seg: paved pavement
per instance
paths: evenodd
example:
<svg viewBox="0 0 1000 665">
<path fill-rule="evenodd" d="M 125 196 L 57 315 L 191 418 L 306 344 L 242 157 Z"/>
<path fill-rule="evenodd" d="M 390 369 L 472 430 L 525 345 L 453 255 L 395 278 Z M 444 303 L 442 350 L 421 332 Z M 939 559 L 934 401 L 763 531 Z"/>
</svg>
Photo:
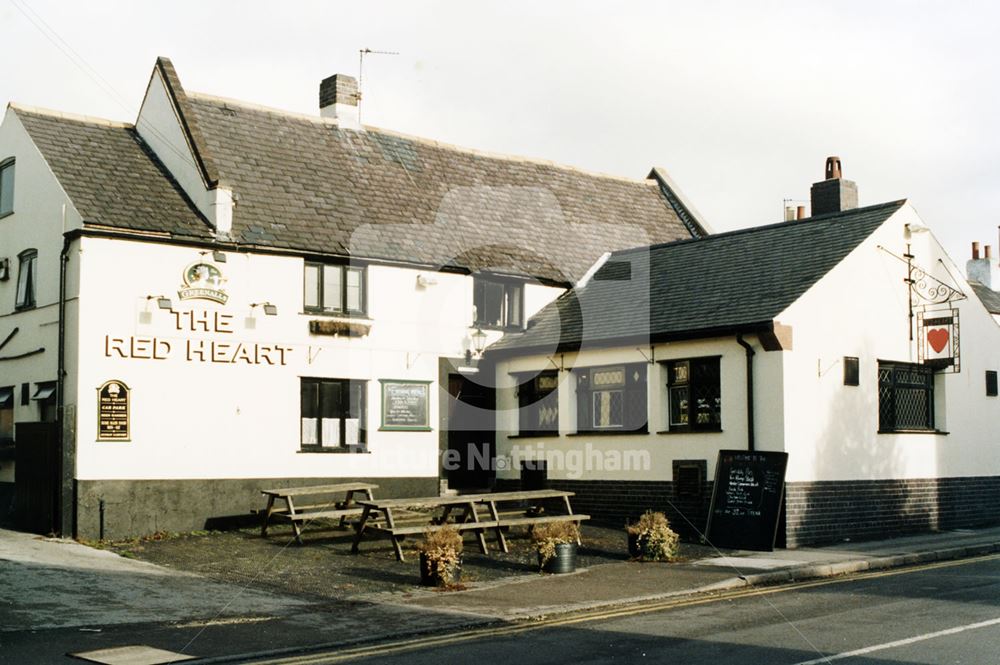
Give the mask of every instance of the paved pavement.
<svg viewBox="0 0 1000 665">
<path fill-rule="evenodd" d="M 449 630 L 679 596 L 964 557 L 1000 551 L 999 527 L 972 531 L 954 531 L 876 541 L 763 553 L 740 552 L 678 564 L 624 562 L 603 564 L 565 576 L 521 577 L 446 593 L 417 589 L 406 593 L 378 594 L 358 600 L 335 602 L 293 597 L 230 585 L 128 559 L 71 542 L 0 530 L 0 662 L 57 662 L 69 651 L 137 643 L 208 657 L 276 650 L 292 650 L 310 645 L 337 645 Z"/>
</svg>

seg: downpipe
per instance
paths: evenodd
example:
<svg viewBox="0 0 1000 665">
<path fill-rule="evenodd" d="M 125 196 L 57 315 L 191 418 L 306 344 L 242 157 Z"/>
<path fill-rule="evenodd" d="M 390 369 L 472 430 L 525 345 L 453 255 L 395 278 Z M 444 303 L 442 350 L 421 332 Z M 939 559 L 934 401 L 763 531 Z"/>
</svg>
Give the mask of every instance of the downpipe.
<svg viewBox="0 0 1000 665">
<path fill-rule="evenodd" d="M 60 463 L 58 483 L 59 491 L 57 499 L 60 507 L 59 532 L 62 537 L 75 536 L 75 514 L 73 497 L 74 491 L 74 458 L 65 433 L 65 380 L 66 372 L 65 368 L 67 270 L 72 239 L 66 236 L 65 229 L 66 205 L 62 205 L 63 236 L 64 238 L 60 258 L 58 316 L 58 331 L 56 409 L 57 433 L 60 451 Z"/>
<path fill-rule="evenodd" d="M 737 334 L 736 341 L 744 348 L 746 353 L 747 407 L 748 451 L 755 451 L 754 418 L 753 362 L 753 358 L 756 353 L 751 345 L 743 339 L 742 334 Z"/>
</svg>

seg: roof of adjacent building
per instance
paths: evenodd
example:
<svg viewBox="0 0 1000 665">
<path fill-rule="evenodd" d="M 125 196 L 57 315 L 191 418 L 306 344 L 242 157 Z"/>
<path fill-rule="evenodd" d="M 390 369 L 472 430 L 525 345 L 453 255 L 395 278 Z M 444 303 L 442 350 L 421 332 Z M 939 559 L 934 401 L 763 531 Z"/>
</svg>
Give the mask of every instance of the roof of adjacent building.
<svg viewBox="0 0 1000 665">
<path fill-rule="evenodd" d="M 905 199 L 847 211 L 676 242 L 614 252 L 592 277 L 541 310 L 529 323 L 525 332 L 509 334 L 490 347 L 490 352 L 528 353 L 534 351 L 574 350 L 583 346 L 611 346 L 633 340 L 659 341 L 726 334 L 769 324 L 905 204 Z"/>
<path fill-rule="evenodd" d="M 163 57 L 157 62 L 200 171 L 209 184 L 229 188 L 237 198 L 229 242 L 305 254 L 352 257 L 531 276 L 560 283 L 573 283 L 606 251 L 641 244 L 676 240 L 706 233 L 697 215 L 665 174 L 655 170 L 646 181 L 590 173 L 546 162 L 486 154 L 372 128 L 359 131 L 339 127 L 334 120 L 279 111 L 205 95 L 185 93 L 171 63 Z M 211 237 L 212 229 L 130 125 L 85 122 L 15 109 L 87 224 L 184 236 Z"/>
<path fill-rule="evenodd" d="M 996 315 L 1000 314 L 1000 294 L 978 281 L 974 280 L 967 281 L 977 296 L 989 312 Z"/>
<path fill-rule="evenodd" d="M 88 224 L 144 233 L 162 233 L 174 236 L 207 239 L 212 237 L 212 228 L 189 200 L 165 168 L 139 137 L 132 125 L 63 115 L 11 105 L 14 111 L 79 213 Z"/>
</svg>

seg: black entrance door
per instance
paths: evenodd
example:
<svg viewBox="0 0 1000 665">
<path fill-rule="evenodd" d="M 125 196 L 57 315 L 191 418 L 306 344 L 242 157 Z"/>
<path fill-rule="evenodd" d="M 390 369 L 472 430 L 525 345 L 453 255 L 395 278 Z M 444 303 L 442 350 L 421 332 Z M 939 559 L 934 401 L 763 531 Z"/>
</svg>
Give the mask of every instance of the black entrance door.
<svg viewBox="0 0 1000 665">
<path fill-rule="evenodd" d="M 60 454 L 56 423 L 40 422 L 36 423 L 16 423 L 15 428 L 15 524 L 18 529 L 39 534 L 57 533 L 59 529 L 59 482 Z"/>
<path fill-rule="evenodd" d="M 449 452 L 444 460 L 449 489 L 478 489 L 491 487 L 494 479 L 493 463 L 495 452 L 494 440 L 495 420 L 495 395 L 494 390 L 460 374 L 448 374 L 448 425 L 448 444 Z"/>
</svg>

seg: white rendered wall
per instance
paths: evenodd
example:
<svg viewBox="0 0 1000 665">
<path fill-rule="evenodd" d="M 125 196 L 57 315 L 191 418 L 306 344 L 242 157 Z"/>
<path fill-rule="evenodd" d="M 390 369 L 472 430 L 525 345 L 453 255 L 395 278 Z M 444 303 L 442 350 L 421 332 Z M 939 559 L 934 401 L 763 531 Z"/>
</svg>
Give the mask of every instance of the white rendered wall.
<svg viewBox="0 0 1000 665">
<path fill-rule="evenodd" d="M 916 346 L 909 341 L 906 277 L 906 264 L 879 248 L 901 257 L 906 251 L 904 224 L 920 221 L 908 204 L 778 318 L 794 330 L 794 350 L 785 355 L 784 407 L 789 481 L 862 480 L 993 475 L 1000 473 L 996 424 L 1000 415 L 1000 398 L 985 396 L 985 369 L 1000 370 L 1000 330 L 931 233 L 913 234 L 911 244 L 915 263 L 946 284 L 957 284 L 969 298 L 955 303 L 960 312 L 961 373 L 940 373 L 936 379 L 937 426 L 949 434 L 878 434 L 877 360 L 917 361 Z M 860 386 L 843 386 L 843 356 L 860 358 Z"/>
<path fill-rule="evenodd" d="M 302 312 L 303 259 L 227 252 L 228 261 L 219 265 L 230 298 L 224 306 L 204 300 L 178 300 L 183 269 L 202 257 L 196 249 L 121 240 L 85 239 L 84 252 L 79 384 L 82 398 L 78 410 L 78 478 L 83 479 L 162 479 L 272 477 L 438 477 L 439 470 L 438 389 L 439 357 L 461 357 L 470 345 L 472 276 L 375 265 L 368 267 L 368 312 L 371 334 L 358 338 L 310 335 L 307 322 L 320 317 Z M 300 377 L 367 379 L 368 454 L 300 453 Z M 379 432 L 381 400 L 379 378 L 431 381 L 430 432 Z M 111 378 L 125 382 L 132 390 L 132 439 L 130 443 L 97 442 L 96 388 Z M 185 348 L 189 341 L 284 347 L 285 365 L 247 362 L 217 363 L 188 359 Z M 174 311 L 230 315 L 231 332 L 177 330 L 177 317 L 145 299 L 151 294 L 171 297 Z M 131 358 L 106 349 L 106 338 L 156 340 L 171 347 L 164 359 Z M 244 326 L 252 303 L 266 301 L 277 305 L 278 316 L 266 316 L 257 308 L 255 329 Z M 417 274 L 433 275 L 436 285 L 420 286 Z M 148 308 L 153 321 L 140 324 L 140 315 Z M 561 291 L 549 288 L 551 299 Z"/>
<path fill-rule="evenodd" d="M 647 366 L 649 434 L 576 435 L 576 399 L 575 378 L 570 371 L 559 372 L 559 436 L 518 438 L 518 411 L 515 373 L 553 369 L 549 357 L 541 355 L 505 359 L 497 364 L 497 423 L 498 467 L 498 477 L 512 479 L 519 477 L 519 459 L 547 459 L 549 478 L 558 479 L 672 481 L 674 460 L 707 460 L 709 478 L 713 476 L 718 450 L 723 449 L 747 449 L 746 355 L 734 337 L 655 345 L 651 356 L 649 347 L 642 347 L 645 358 L 635 347 L 585 350 L 577 354 L 555 355 L 552 359 L 567 369 L 640 362 L 652 357 L 657 362 Z M 663 433 L 667 428 L 666 370 L 660 361 L 720 355 L 722 414 L 722 432 Z M 780 395 L 782 352 L 763 352 L 753 335 L 746 338 L 757 352 L 754 359 L 755 389 L 755 427 L 758 450 L 782 450 L 782 427 L 781 408 L 773 408 L 774 399 L 767 396 Z M 647 461 L 626 469 L 626 459 Z M 579 465 L 569 462 L 574 457 L 592 460 Z M 615 459 L 623 462 L 616 469 Z"/>
<path fill-rule="evenodd" d="M 40 418 L 37 402 L 21 405 L 20 384 L 28 383 L 33 394 L 37 382 L 57 380 L 58 340 L 59 263 L 64 225 L 63 210 L 65 204 L 65 230 L 80 228 L 80 218 L 13 110 L 8 108 L 0 129 L 0 161 L 15 156 L 14 213 L 0 220 L 0 257 L 10 261 L 10 278 L 0 283 L 0 341 L 16 328 L 18 332 L 0 352 L 0 357 L 15 356 L 42 348 L 45 352 L 19 359 L 0 361 L 0 386 L 14 386 L 14 422 L 34 422 Z M 38 253 L 36 268 L 36 308 L 15 312 L 15 301 L 19 270 L 18 255 L 25 250 L 34 248 Z M 73 250 L 68 268 L 68 297 L 67 314 L 70 321 L 75 317 L 77 284 L 75 271 L 77 255 Z M 13 482 L 13 461 L 0 465 L 0 482 Z M 71 388 L 66 395 L 72 401 Z"/>
</svg>

